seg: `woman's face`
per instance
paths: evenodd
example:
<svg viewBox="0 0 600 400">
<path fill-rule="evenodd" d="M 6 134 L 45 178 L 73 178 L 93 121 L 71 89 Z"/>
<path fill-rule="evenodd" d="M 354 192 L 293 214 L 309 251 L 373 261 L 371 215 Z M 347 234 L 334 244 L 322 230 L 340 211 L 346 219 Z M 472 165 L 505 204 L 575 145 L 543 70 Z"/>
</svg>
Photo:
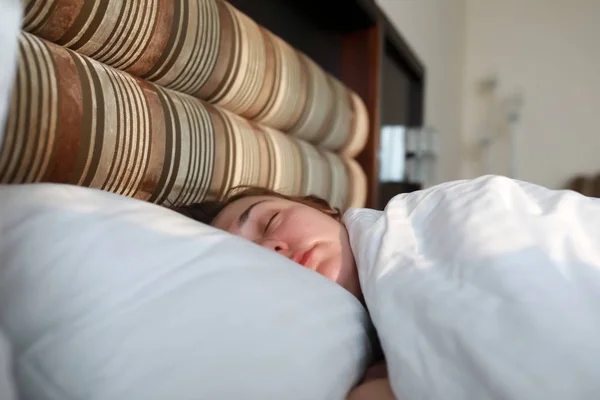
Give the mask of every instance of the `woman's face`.
<svg viewBox="0 0 600 400">
<path fill-rule="evenodd" d="M 316 209 L 297 202 L 270 196 L 252 196 L 237 200 L 226 207 L 217 215 L 212 225 L 233 234 L 244 238 L 284 256 L 299 264 L 320 274 L 344 287 L 356 296 L 360 298 L 360 287 L 356 268 L 346 228 L 333 218 Z"/>
</svg>

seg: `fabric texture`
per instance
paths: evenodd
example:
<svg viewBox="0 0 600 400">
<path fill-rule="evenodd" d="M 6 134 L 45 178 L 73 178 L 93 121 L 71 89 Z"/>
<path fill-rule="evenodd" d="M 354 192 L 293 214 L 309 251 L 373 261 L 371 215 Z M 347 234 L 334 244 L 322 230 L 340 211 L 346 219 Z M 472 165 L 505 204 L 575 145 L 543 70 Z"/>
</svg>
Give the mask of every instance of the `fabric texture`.
<svg viewBox="0 0 600 400">
<path fill-rule="evenodd" d="M 354 157 L 364 146 L 368 132 L 368 114 L 361 99 L 337 80 L 325 72 L 307 57 L 256 23 L 223 0 L 179 0 L 175 1 L 155 0 L 28 0 L 25 12 L 23 29 L 40 37 L 164 87 L 185 93 L 223 107 L 236 114 L 284 132 L 289 132 L 326 149 Z"/>
<path fill-rule="evenodd" d="M 6 338 L 1 329 L 0 330 L 0 399 L 5 400 L 17 400 L 15 386 L 13 378 L 13 363 L 10 343 Z"/>
<path fill-rule="evenodd" d="M 32 185 L 0 185 L 0 326 L 12 343 L 16 378 L 23 400 L 108 400 L 137 399 L 160 400 L 231 399 L 268 400 L 343 399 L 363 374 L 371 353 L 369 338 L 371 327 L 365 308 L 353 295 L 329 280 L 255 244 L 204 225 L 156 205 L 97 190 L 66 185 L 40 184 Z"/>
<path fill-rule="evenodd" d="M 385 354 L 393 390 L 398 399 L 548 399 L 597 399 L 600 395 L 600 261 L 600 199 L 587 198 L 571 191 L 553 191 L 530 184 L 499 177 L 484 177 L 476 180 L 451 182 L 423 191 L 396 196 L 382 212 L 367 210 L 350 210 L 344 217 L 359 270 L 361 286 Z"/>
<path fill-rule="evenodd" d="M 313 146 L 301 140 L 252 122 L 195 98 L 138 79 L 72 51 L 23 33 L 20 38 L 20 58 L 4 145 L 0 149 L 0 183 L 56 182 L 96 188 L 160 204 L 177 205 L 221 198 L 233 187 L 240 185 L 254 185 L 266 187 L 290 194 L 314 194 L 327 199 L 336 207 L 362 206 L 366 183 L 358 178 L 355 162 Z"/>
<path fill-rule="evenodd" d="M 4 136 L 5 122 L 9 110 L 10 96 L 12 90 L 16 68 L 18 55 L 17 48 L 20 29 L 21 13 L 22 13 L 20 0 L 5 0 L 0 3 L 0 48 L 3 52 L 3 56 L 0 59 L 0 148 L 2 145 Z"/>
</svg>

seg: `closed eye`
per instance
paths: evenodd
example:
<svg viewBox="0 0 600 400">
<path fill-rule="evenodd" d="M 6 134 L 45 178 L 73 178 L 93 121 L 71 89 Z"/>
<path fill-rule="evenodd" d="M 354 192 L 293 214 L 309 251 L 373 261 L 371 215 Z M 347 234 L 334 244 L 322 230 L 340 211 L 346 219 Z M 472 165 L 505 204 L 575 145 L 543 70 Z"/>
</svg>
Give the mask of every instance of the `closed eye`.
<svg viewBox="0 0 600 400">
<path fill-rule="evenodd" d="M 265 227 L 264 232 L 265 233 L 267 233 L 268 230 L 274 220 L 279 214 L 279 212 L 277 212 L 273 214 L 273 215 L 269 220 Z"/>
</svg>

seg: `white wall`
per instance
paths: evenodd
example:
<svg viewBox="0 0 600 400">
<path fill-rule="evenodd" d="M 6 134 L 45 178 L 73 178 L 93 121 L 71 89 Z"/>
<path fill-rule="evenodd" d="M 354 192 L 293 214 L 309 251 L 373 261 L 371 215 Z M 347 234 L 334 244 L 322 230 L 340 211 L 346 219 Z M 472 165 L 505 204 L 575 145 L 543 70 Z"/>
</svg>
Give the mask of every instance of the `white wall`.
<svg viewBox="0 0 600 400">
<path fill-rule="evenodd" d="M 377 0 L 380 5 L 426 66 L 426 90 L 425 123 L 438 129 L 440 133 L 441 156 L 438 162 L 437 177 L 438 182 L 460 178 L 461 164 L 461 129 L 464 53 L 465 35 L 464 31 L 466 11 L 465 0 Z"/>
<path fill-rule="evenodd" d="M 469 149 L 481 131 L 483 99 L 477 92 L 477 83 L 489 74 L 496 74 L 499 83 L 498 92 L 501 98 L 518 86 L 523 86 L 525 96 L 524 113 L 518 135 L 519 162 L 517 178 L 556 188 L 563 187 L 567 180 L 577 173 L 600 172 L 600 0 L 466 0 L 466 24 L 463 125 L 464 129 L 465 149 Z M 504 143 L 499 143 L 491 171 L 484 171 L 471 151 L 464 151 L 466 158 L 462 173 L 468 177 L 486 172 L 506 173 L 505 161 L 499 153 Z"/>
</svg>

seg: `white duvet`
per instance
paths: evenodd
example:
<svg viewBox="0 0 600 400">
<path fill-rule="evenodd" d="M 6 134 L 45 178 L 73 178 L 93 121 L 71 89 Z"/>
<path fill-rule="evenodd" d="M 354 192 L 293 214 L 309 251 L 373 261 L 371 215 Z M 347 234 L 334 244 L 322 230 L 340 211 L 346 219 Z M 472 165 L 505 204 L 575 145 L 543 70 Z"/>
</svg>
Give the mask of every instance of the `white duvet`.
<svg viewBox="0 0 600 400">
<path fill-rule="evenodd" d="M 383 212 L 360 209 L 349 210 L 345 216 L 366 302 L 379 335 L 387 361 L 390 380 L 396 397 L 401 400 L 429 399 L 436 400 L 470 399 L 551 400 L 600 399 L 600 200 L 587 198 L 572 192 L 551 190 L 501 177 L 484 177 L 476 180 L 452 182 L 419 192 L 396 196 Z"/>
</svg>

